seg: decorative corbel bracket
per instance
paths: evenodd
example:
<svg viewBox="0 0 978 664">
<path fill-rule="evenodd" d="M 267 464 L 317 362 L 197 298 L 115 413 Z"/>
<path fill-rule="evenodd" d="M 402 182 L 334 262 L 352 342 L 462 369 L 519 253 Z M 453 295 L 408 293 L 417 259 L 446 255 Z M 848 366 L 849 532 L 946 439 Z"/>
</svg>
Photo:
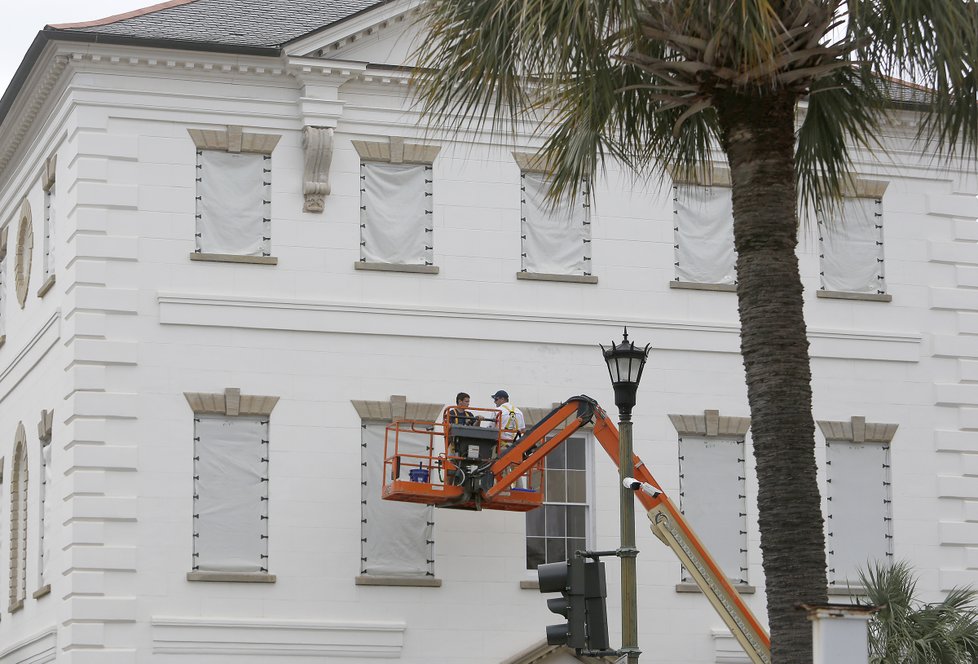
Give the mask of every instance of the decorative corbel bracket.
<svg viewBox="0 0 978 664">
<path fill-rule="evenodd" d="M 304 204 L 303 211 L 308 212 L 322 213 L 324 209 L 325 199 L 332 191 L 328 180 L 333 152 L 333 128 L 327 127 L 305 126 L 303 130 L 303 146 L 305 154 L 303 181 Z"/>
</svg>

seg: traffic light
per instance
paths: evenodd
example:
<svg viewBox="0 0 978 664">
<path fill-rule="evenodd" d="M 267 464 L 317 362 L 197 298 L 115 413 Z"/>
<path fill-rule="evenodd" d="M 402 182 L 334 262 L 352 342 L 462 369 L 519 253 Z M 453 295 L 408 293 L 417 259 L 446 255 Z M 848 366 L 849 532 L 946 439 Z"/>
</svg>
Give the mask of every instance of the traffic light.
<svg viewBox="0 0 978 664">
<path fill-rule="evenodd" d="M 563 616 L 568 620 L 565 624 L 548 625 L 546 629 L 547 641 L 548 645 L 564 645 L 577 649 L 584 649 L 586 645 L 586 613 L 584 560 L 576 557 L 569 561 L 539 565 L 537 569 L 540 593 L 560 592 L 563 597 L 547 599 L 548 610 Z"/>
<path fill-rule="evenodd" d="M 603 562 L 576 557 L 569 561 L 539 565 L 537 569 L 540 593 L 560 592 L 563 597 L 547 599 L 547 605 L 551 611 L 567 618 L 567 623 L 547 626 L 547 641 L 549 645 L 565 645 L 580 651 L 584 650 L 591 651 L 608 650 L 609 644 L 606 605 L 606 588 L 604 566 Z"/>
<path fill-rule="evenodd" d="M 587 649 L 591 651 L 607 650 L 609 646 L 608 628 L 606 602 L 607 591 L 605 577 L 604 563 L 596 560 L 592 561 L 588 560 L 585 565 L 585 579 L 586 635 Z"/>
</svg>

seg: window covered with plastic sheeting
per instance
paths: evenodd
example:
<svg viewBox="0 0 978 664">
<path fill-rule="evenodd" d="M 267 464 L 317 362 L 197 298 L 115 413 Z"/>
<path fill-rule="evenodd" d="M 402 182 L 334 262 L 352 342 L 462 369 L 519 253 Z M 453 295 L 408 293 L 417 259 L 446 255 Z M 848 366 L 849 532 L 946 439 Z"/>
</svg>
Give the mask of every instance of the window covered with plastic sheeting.
<svg viewBox="0 0 978 664">
<path fill-rule="evenodd" d="M 362 426 L 362 496 L 361 575 L 384 577 L 434 577 L 434 508 L 426 505 L 389 501 L 381 499 L 385 445 L 385 424 L 365 422 Z M 423 441 L 429 437 L 406 437 L 398 441 L 398 451 L 403 454 L 427 456 L 429 452 Z M 406 475 L 409 469 L 405 468 L 401 472 Z"/>
<path fill-rule="evenodd" d="M 589 193 L 585 182 L 577 197 L 558 201 L 555 206 L 547 197 L 553 179 L 544 174 L 524 171 L 521 175 L 521 211 L 522 271 L 539 274 L 591 276 L 591 246 Z"/>
<path fill-rule="evenodd" d="M 734 245 L 731 188 L 722 186 L 706 186 L 691 184 L 679 184 L 673 187 L 674 222 L 675 280 L 679 282 L 732 285 L 736 283 L 736 256 Z"/>
<path fill-rule="evenodd" d="M 893 555 L 892 546 L 889 444 L 832 440 L 826 440 L 827 516 L 826 525 L 828 553 L 827 557 L 829 586 L 859 585 L 859 570 L 875 562 L 890 562 Z"/>
<path fill-rule="evenodd" d="M 679 438 L 680 508 L 696 534 L 730 580 L 735 583 L 748 584 L 745 456 L 745 442 L 743 438 L 726 438 L 685 434 Z M 694 581 L 688 571 L 683 567 L 682 578 L 683 583 Z"/>
<path fill-rule="evenodd" d="M 840 204 L 838 216 L 830 219 L 821 213 L 818 218 L 821 289 L 827 291 L 881 295 L 886 293 L 884 268 L 882 206 L 882 200 L 862 197 L 846 197 Z"/>
<path fill-rule="evenodd" d="M 261 573 L 268 571 L 268 482 L 269 446 L 267 417 L 227 417 L 200 414 L 195 416 L 194 461 L 194 528 L 193 567 L 194 571 Z"/>
<path fill-rule="evenodd" d="M 268 257 L 271 253 L 271 155 L 261 154 L 197 149 L 196 253 L 207 254 Z"/>
<path fill-rule="evenodd" d="M 361 167 L 361 251 L 360 258 L 361 262 L 433 266 L 432 187 L 432 165 L 393 164 L 380 162 L 362 162 Z"/>
<path fill-rule="evenodd" d="M 575 551 L 586 549 L 590 529 L 589 520 L 589 449 L 586 437 L 571 437 L 544 458 L 544 505 L 526 513 L 526 569 L 535 569 L 541 564 L 564 561 L 573 558 Z M 530 487 L 536 490 L 540 487 Z"/>
</svg>

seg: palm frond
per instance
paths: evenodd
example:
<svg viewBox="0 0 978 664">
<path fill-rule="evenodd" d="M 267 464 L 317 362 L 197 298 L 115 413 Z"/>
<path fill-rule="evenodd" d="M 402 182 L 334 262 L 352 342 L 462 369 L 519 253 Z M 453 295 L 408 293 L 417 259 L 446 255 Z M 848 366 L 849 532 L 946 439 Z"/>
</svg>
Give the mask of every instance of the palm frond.
<svg viewBox="0 0 978 664">
<path fill-rule="evenodd" d="M 942 602 L 925 603 L 915 598 L 916 580 L 910 566 L 902 561 L 891 566 L 877 563 L 860 572 L 860 578 L 869 604 L 881 607 L 870 622 L 870 654 L 872 664 L 972 664 L 978 656 L 978 591 L 969 587 L 952 589 Z"/>
<path fill-rule="evenodd" d="M 940 154 L 947 156 L 978 156 L 978 6 L 974 3 L 955 0 L 864 0 L 850 2 L 848 32 L 854 38 L 861 37 L 859 59 L 871 65 L 880 76 L 893 75 L 916 81 L 932 91 L 924 107 L 925 118 L 918 138 L 933 144 Z"/>
<path fill-rule="evenodd" d="M 870 152 L 883 147 L 880 141 L 880 126 L 885 118 L 888 101 L 883 83 L 867 66 L 837 69 L 812 85 L 804 119 L 798 133 L 796 152 L 796 173 L 798 180 L 801 209 L 806 212 L 814 209 L 830 211 L 849 182 L 853 174 L 852 151 L 855 147 L 867 148 Z"/>
</svg>

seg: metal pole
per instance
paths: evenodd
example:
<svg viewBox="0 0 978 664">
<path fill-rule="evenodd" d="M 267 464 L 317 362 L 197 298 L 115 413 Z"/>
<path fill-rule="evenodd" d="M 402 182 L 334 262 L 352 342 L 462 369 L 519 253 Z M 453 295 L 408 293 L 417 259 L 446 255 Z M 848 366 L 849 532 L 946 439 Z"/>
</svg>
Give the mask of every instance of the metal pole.
<svg viewBox="0 0 978 664">
<path fill-rule="evenodd" d="M 619 432 L 620 436 L 619 458 L 620 480 L 619 484 L 620 496 L 620 543 L 622 615 L 622 651 L 627 654 L 627 664 L 637 664 L 640 652 L 638 648 L 636 558 L 636 545 L 634 503 L 634 491 L 623 486 L 624 478 L 634 475 L 631 413 L 620 412 Z"/>
</svg>

